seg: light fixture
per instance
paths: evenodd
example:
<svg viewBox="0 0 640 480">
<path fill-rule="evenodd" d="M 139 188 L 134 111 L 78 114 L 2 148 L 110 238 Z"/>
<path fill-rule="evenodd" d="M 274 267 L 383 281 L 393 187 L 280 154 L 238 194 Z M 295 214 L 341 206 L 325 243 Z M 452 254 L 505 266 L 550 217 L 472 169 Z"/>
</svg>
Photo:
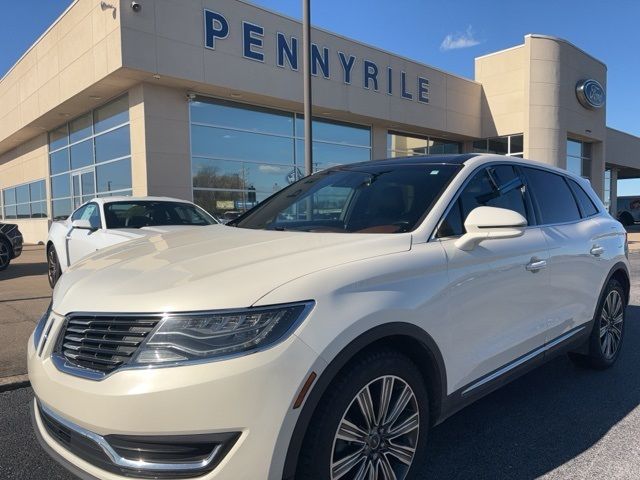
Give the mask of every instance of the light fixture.
<svg viewBox="0 0 640 480">
<path fill-rule="evenodd" d="M 330 112 L 327 111 L 320 113 L 325 116 L 330 116 L 333 114 Z"/>
<path fill-rule="evenodd" d="M 237 92 L 231 92 L 230 95 L 233 98 L 242 98 L 242 94 Z"/>
<path fill-rule="evenodd" d="M 158 74 L 154 74 L 153 77 L 154 79 L 158 80 L 162 77 Z"/>
<path fill-rule="evenodd" d="M 589 129 L 586 129 L 585 132 L 590 134 L 593 132 Z"/>
<path fill-rule="evenodd" d="M 64 117 L 70 117 L 71 115 L 70 113 L 62 112 L 58 114 L 59 116 Z"/>
<path fill-rule="evenodd" d="M 102 99 L 102 96 L 96 95 L 91 95 L 90 94 L 89 99 L 94 100 L 98 100 Z"/>
</svg>

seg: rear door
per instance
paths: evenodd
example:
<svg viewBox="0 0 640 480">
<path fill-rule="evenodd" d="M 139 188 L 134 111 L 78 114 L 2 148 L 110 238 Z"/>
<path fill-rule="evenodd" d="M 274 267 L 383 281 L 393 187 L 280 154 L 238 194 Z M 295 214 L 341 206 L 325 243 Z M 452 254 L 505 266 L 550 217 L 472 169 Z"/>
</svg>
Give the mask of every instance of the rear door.
<svg viewBox="0 0 640 480">
<path fill-rule="evenodd" d="M 510 164 L 482 168 L 467 183 L 443 220 L 437 234 L 446 253 L 448 264 L 448 318 L 443 327 L 449 332 L 450 344 L 443 349 L 452 391 L 464 387 L 464 393 L 475 393 L 486 383 L 515 367 L 519 359 L 544 346 L 548 312 L 543 299 L 549 294 L 549 279 L 545 264 L 548 259 L 547 245 L 540 229 L 536 226 L 531 204 L 519 172 Z M 528 219 L 529 225 L 521 237 L 483 241 L 471 251 L 463 251 L 455 246 L 455 240 L 464 233 L 464 220 L 471 210 L 482 205 L 505 208 L 519 212 Z"/>
<path fill-rule="evenodd" d="M 603 259 L 606 252 L 606 242 L 603 238 L 605 225 L 597 219 L 598 210 L 579 185 L 568 177 L 547 170 L 530 167 L 523 167 L 524 172 L 545 240 L 549 247 L 550 257 L 548 267 L 552 289 L 549 297 L 545 298 L 544 302 L 551 311 L 548 328 L 547 342 L 551 342 L 571 333 L 578 333 L 593 316 L 603 276 L 607 269 Z"/>
</svg>

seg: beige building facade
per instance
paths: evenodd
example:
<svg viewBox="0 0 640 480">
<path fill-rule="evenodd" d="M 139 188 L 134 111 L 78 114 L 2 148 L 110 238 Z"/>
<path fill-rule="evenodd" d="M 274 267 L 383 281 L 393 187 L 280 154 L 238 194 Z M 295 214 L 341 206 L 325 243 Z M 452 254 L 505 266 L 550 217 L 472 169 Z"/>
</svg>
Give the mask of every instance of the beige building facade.
<svg viewBox="0 0 640 480">
<path fill-rule="evenodd" d="M 231 218 L 304 175 L 302 124 L 302 27 L 297 21 L 239 0 L 139 0 L 140 9 L 133 9 L 130 0 L 76 0 L 0 81 L 0 218 L 20 225 L 27 242 L 45 241 L 49 222 L 68 216 L 81 203 L 97 195 L 164 195 L 192 200 L 222 218 Z M 605 202 L 615 206 L 616 179 L 640 177 L 640 138 L 606 127 L 606 65 L 565 40 L 539 35 L 526 35 L 524 44 L 475 59 L 475 79 L 463 78 L 316 28 L 313 33 L 314 170 L 338 164 L 416 154 L 487 152 L 522 156 L 566 168 L 588 177 Z"/>
</svg>

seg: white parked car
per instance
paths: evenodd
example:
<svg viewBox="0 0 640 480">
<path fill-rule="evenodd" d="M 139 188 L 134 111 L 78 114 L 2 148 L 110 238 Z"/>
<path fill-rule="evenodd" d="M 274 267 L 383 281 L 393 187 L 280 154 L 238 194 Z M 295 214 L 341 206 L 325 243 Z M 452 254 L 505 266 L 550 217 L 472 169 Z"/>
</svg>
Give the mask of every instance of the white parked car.
<svg viewBox="0 0 640 480">
<path fill-rule="evenodd" d="M 49 282 L 52 288 L 64 272 L 73 264 L 90 254 L 103 248 L 138 238 L 196 226 L 205 226 L 217 224 L 217 220 L 201 208 L 187 201 L 165 197 L 136 197 L 114 196 L 93 199 L 76 209 L 66 220 L 53 222 L 49 230 L 46 247 Z"/>
<path fill-rule="evenodd" d="M 296 479 L 416 479 L 427 456 L 426 443 L 429 429 L 468 404 L 551 357 L 567 351 L 578 364 L 602 369 L 615 363 L 622 345 L 630 281 L 624 228 L 607 213 L 587 181 L 559 169 L 516 158 L 471 154 L 397 159 L 332 168 L 294 183 L 230 224 L 237 228 L 221 226 L 160 235 L 153 241 L 136 241 L 93 255 L 70 269 L 56 286 L 52 306 L 39 323 L 28 345 L 29 377 L 34 390 L 33 416 L 36 433 L 48 453 L 82 476 L 101 479 L 150 478 L 191 478 L 223 480 Z"/>
</svg>

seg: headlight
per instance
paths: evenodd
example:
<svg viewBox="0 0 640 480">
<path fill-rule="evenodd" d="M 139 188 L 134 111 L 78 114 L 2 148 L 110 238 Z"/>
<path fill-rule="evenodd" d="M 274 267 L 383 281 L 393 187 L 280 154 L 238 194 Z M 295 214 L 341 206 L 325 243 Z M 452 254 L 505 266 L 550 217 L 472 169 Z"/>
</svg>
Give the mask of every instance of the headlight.
<svg viewBox="0 0 640 480">
<path fill-rule="evenodd" d="M 37 349 L 38 346 L 48 319 L 51 313 L 52 303 L 50 303 L 47 309 L 40 319 L 36 325 L 33 335 L 34 343 L 34 347 Z"/>
<path fill-rule="evenodd" d="M 308 315 L 315 302 L 304 302 L 293 304 L 206 313 L 182 314 L 166 316 L 140 347 L 132 363 L 140 365 L 158 365 L 212 359 L 246 353 L 272 345 L 294 329 Z"/>
</svg>

